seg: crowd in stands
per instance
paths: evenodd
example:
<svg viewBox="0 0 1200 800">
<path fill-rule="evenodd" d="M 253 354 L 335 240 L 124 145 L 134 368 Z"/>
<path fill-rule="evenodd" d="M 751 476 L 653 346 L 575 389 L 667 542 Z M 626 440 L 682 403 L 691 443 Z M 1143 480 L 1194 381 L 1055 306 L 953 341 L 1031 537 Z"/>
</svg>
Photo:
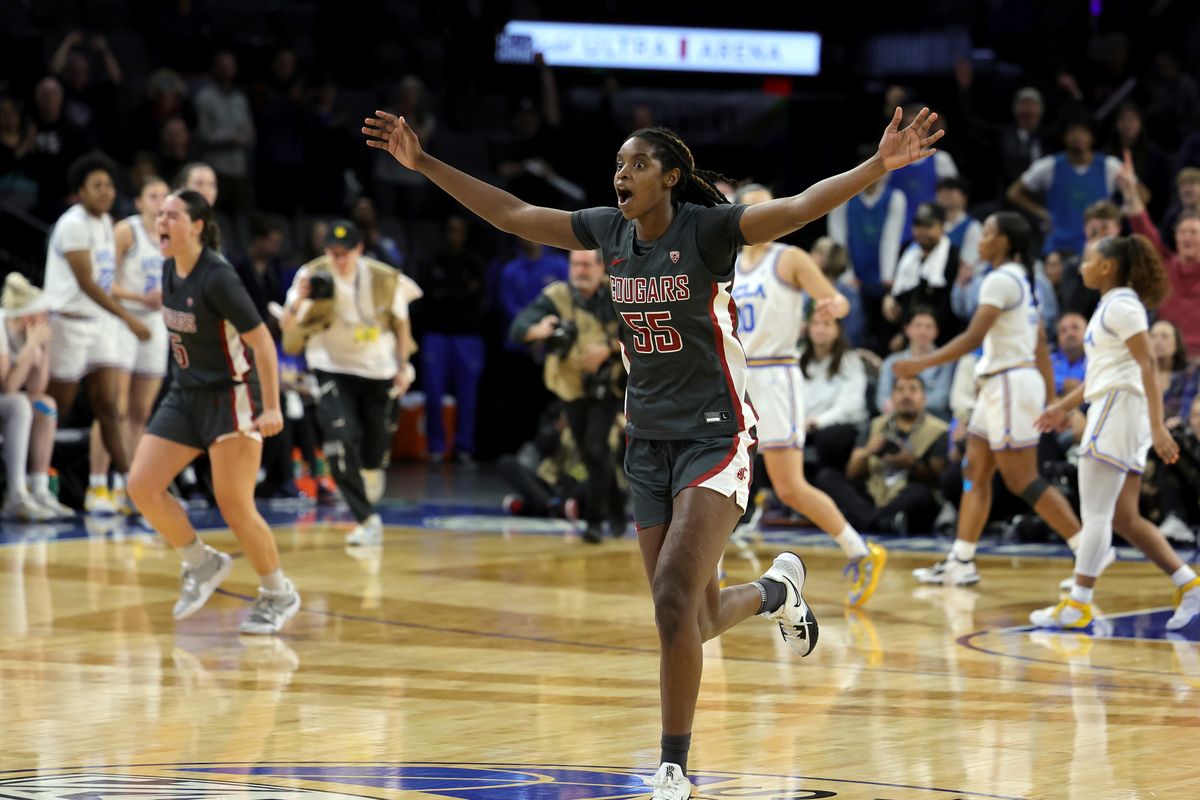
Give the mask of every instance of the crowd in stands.
<svg viewBox="0 0 1200 800">
<path fill-rule="evenodd" d="M 520 310 L 568 271 L 565 253 L 493 234 L 391 159 L 372 159 L 356 133 L 359 119 L 377 105 L 405 115 L 427 149 L 532 201 L 565 208 L 612 202 L 601 164 L 633 122 L 665 122 L 652 106 L 621 107 L 611 78 L 600 85 L 601 110 L 573 106 L 546 65 L 529 66 L 508 96 L 455 97 L 428 88 L 421 74 L 397 74 L 384 86 L 353 90 L 338 69 L 316 69 L 321 54 L 287 41 L 223 48 L 211 40 L 128 55 L 128 37 L 72 29 L 46 47 L 41 68 L 24 83 L 0 84 L 0 204 L 47 229 L 73 201 L 66 193 L 67 168 L 82 154 L 101 149 L 120 165 L 114 220 L 134 214 L 135 190 L 154 174 L 176 186 L 184 166 L 201 160 L 215 172 L 223 245 L 262 309 L 283 300 L 297 268 L 321 253 L 330 219 L 347 217 L 362 230 L 367 255 L 410 274 L 426 294 L 412 309 L 431 458 L 468 463 L 513 453 L 534 435 L 548 396 L 541 384 L 537 353 L 510 343 L 505 333 Z M 1125 48 L 1126 59 L 1105 61 L 1106 70 L 1029 67 L 1018 79 L 985 79 L 962 61 L 952 77 L 918 88 L 888 86 L 882 99 L 887 110 L 902 105 L 908 122 L 926 102 L 937 107 L 948 132 L 941 151 L 870 186 L 799 239 L 850 301 L 851 314 L 839 322 L 815 321 L 804 331 L 803 356 L 811 480 L 835 497 L 857 527 L 902 532 L 946 523 L 974 396 L 973 355 L 905 382 L 892 379 L 891 362 L 927 352 L 962 331 L 975 310 L 987 265 L 978 257 L 981 222 L 994 210 L 1024 213 L 1039 234 L 1034 262 L 1039 306 L 1052 347 L 1057 392 L 1065 392 L 1084 375 L 1083 328 L 1098 299 L 1079 279 L 1080 256 L 1089 243 L 1125 231 L 1148 236 L 1171 272 L 1172 295 L 1159 311 L 1152 335 L 1170 423 L 1185 444 L 1179 465 L 1153 467 L 1146 493 L 1167 533 L 1185 539 L 1200 522 L 1200 503 L 1188 488 L 1200 473 L 1200 372 L 1200 92 L 1195 71 L 1172 51 L 1129 54 L 1129 40 L 1093 32 L 1097 47 Z M 1043 467 L 1057 477 L 1076 455 L 1081 427 L 1043 443 Z M 8 320 L 10 350 L 0 360 L 18 365 L 42 328 Z M 6 395 L 23 392 L 38 402 L 37 381 L 11 379 L 15 366 L 0 371 Z M 444 427 L 443 396 L 456 398 L 453 434 Z M 168 38 L 185 4 L 171 4 L 163 36 Z M 30 257 L 26 273 L 38 285 L 42 265 Z M 727 173 L 759 161 L 716 165 Z M 743 173 L 764 184 L 779 176 Z"/>
</svg>

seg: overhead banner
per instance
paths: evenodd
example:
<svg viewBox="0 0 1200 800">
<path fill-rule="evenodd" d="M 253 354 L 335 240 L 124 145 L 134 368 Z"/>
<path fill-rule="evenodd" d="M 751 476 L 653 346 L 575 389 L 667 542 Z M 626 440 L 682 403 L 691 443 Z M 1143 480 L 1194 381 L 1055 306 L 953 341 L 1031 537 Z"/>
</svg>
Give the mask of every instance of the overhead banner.
<svg viewBox="0 0 1200 800">
<path fill-rule="evenodd" d="M 553 66 L 807 76 L 819 75 L 821 36 L 813 32 L 768 31 L 545 22 L 513 20 L 497 37 L 496 60 L 501 63 L 532 63 L 536 54 L 541 54 L 546 64 Z"/>
</svg>

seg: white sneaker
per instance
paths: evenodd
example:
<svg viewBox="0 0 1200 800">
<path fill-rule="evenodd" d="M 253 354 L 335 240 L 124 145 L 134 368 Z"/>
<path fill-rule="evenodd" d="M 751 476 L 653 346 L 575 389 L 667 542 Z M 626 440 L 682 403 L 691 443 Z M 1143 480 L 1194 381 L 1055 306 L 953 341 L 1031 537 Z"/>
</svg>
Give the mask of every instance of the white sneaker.
<svg viewBox="0 0 1200 800">
<path fill-rule="evenodd" d="M 764 612 L 760 614 L 778 624 L 783 639 L 794 652 L 802 657 L 807 656 L 815 647 L 818 641 L 819 629 L 816 619 L 810 608 L 803 600 L 802 593 L 806 570 L 802 561 L 795 553 L 785 552 L 776 557 L 771 568 L 766 571 L 762 577 L 780 582 L 786 587 L 786 600 L 775 612 Z"/>
<path fill-rule="evenodd" d="M 357 525 L 346 537 L 345 543 L 352 546 L 370 546 L 382 544 L 383 540 L 382 522 L 379 514 L 373 514 L 365 521 Z"/>
<path fill-rule="evenodd" d="M 913 576 L 922 583 L 935 585 L 952 586 L 970 586 L 979 583 L 980 577 L 974 559 L 962 561 L 948 554 L 945 559 L 930 567 L 913 569 Z"/>
<path fill-rule="evenodd" d="M 642 778 L 646 785 L 652 788 L 651 800 L 689 800 L 692 789 L 692 785 L 678 765 L 667 762 L 663 762 L 654 776 Z"/>
<path fill-rule="evenodd" d="M 367 499 L 372 505 L 376 504 L 383 497 L 386 487 L 386 472 L 382 469 L 363 469 L 359 471 L 362 478 Z"/>
<path fill-rule="evenodd" d="M 181 585 L 180 596 L 173 610 L 174 619 L 179 620 L 185 619 L 201 609 L 231 570 L 233 563 L 232 557 L 207 546 L 208 557 L 199 567 L 191 568 L 184 564 L 181 575 Z"/>
<path fill-rule="evenodd" d="M 34 502 L 48 510 L 54 515 L 53 519 L 73 519 L 75 515 L 74 510 L 61 503 L 58 498 L 48 490 L 34 491 L 30 493 Z"/>
<path fill-rule="evenodd" d="M 25 492 L 14 495 L 9 495 L 5 502 L 0 515 L 7 519 L 19 520 L 25 522 L 47 522 L 52 520 L 56 517 L 50 510 L 35 502 L 31 496 Z"/>
<path fill-rule="evenodd" d="M 1101 565 L 1097 577 L 1101 574 L 1112 564 L 1117 560 L 1117 553 L 1115 547 L 1110 547 Z M 1074 574 L 1060 581 L 1059 588 L 1061 592 L 1069 592 L 1074 585 Z"/>
<path fill-rule="evenodd" d="M 108 487 L 90 487 L 86 490 L 84 502 L 84 512 L 91 514 L 111 515 L 117 513 L 117 508 Z"/>
<path fill-rule="evenodd" d="M 1173 514 L 1168 514 L 1158 527 L 1163 536 L 1169 541 L 1174 543 L 1191 544 L 1196 543 L 1196 534 L 1185 522 Z"/>
<path fill-rule="evenodd" d="M 1188 584 L 1176 591 L 1175 602 L 1176 609 L 1173 615 L 1167 622 L 1165 626 L 1167 630 L 1172 631 L 1180 629 L 1188 625 L 1200 612 L 1200 578 L 1196 578 Z"/>
<path fill-rule="evenodd" d="M 241 633 L 260 635 L 276 634 L 300 610 L 301 598 L 289 580 L 284 591 L 272 592 L 260 587 L 257 598 L 248 617 L 240 626 Z"/>
</svg>

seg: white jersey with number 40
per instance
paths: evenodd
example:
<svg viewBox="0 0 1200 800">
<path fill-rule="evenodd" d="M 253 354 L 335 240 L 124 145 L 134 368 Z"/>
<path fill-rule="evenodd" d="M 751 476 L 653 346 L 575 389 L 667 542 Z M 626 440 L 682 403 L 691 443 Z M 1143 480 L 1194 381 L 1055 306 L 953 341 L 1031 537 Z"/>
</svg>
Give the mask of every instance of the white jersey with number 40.
<svg viewBox="0 0 1200 800">
<path fill-rule="evenodd" d="M 788 246 L 775 243 L 770 245 L 765 255 L 755 264 L 747 263 L 745 247 L 737 255 L 735 277 L 732 295 L 738 307 L 738 336 L 749 359 L 756 359 L 772 357 L 794 359 L 799 355 L 798 343 L 804 320 L 804 292 L 779 276 L 779 261 Z"/>
</svg>

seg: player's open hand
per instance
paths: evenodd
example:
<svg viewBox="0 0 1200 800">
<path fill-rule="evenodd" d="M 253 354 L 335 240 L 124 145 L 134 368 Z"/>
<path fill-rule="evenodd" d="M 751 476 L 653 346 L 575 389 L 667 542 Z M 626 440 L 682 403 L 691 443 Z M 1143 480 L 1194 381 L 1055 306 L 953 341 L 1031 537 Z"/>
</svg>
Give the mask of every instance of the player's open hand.
<svg viewBox="0 0 1200 800">
<path fill-rule="evenodd" d="M 919 362 L 915 359 L 900 359 L 892 363 L 892 370 L 896 379 L 912 378 L 920 374 L 921 370 Z"/>
<path fill-rule="evenodd" d="M 1152 435 L 1153 447 L 1164 464 L 1173 464 L 1179 459 L 1179 446 L 1165 425 L 1160 424 L 1155 426 Z"/>
<path fill-rule="evenodd" d="M 264 437 L 270 437 L 278 434 L 282 431 L 284 424 L 282 413 L 279 408 L 266 408 L 263 412 L 254 422 L 254 428 L 258 430 Z"/>
<path fill-rule="evenodd" d="M 909 126 L 900 131 L 899 126 L 902 116 L 902 109 L 897 106 L 891 122 L 886 129 L 880 141 L 878 151 L 885 167 L 889 170 L 894 170 L 933 155 L 937 150 L 931 146 L 945 134 L 940 130 L 930 134 L 931 125 L 939 116 L 924 107 Z"/>
<path fill-rule="evenodd" d="M 361 131 L 368 137 L 366 143 L 370 147 L 385 150 L 404 166 L 416 171 L 418 162 L 424 154 L 416 134 L 407 124 L 405 119 L 378 109 L 373 118 L 369 117 L 364 120 L 365 124 Z"/>
<path fill-rule="evenodd" d="M 131 315 L 125 319 L 125 323 L 138 340 L 143 342 L 148 341 L 151 337 L 151 331 L 147 326 L 135 317 Z"/>
<path fill-rule="evenodd" d="M 1068 413 L 1060 404 L 1054 403 L 1047 406 L 1035 422 L 1035 426 L 1041 433 L 1051 433 L 1063 431 L 1067 427 L 1068 419 Z"/>
</svg>

